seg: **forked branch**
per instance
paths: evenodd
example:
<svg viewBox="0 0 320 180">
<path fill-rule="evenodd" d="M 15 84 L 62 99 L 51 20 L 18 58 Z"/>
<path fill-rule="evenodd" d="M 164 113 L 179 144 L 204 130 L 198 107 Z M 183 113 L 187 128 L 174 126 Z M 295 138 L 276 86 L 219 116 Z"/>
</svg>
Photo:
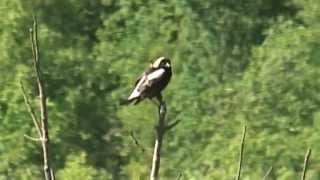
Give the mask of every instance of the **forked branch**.
<svg viewBox="0 0 320 180">
<path fill-rule="evenodd" d="M 176 126 L 180 121 L 178 120 L 168 125 L 166 119 L 167 108 L 166 105 L 165 101 L 161 99 L 158 101 L 160 101 L 159 110 L 159 119 L 158 123 L 156 127 L 156 138 L 154 148 L 153 157 L 150 175 L 150 180 L 158 180 L 159 178 L 160 165 L 161 155 L 161 148 L 163 143 L 163 139 L 166 132 Z"/>
<path fill-rule="evenodd" d="M 30 116 L 33 121 L 34 125 L 35 126 L 38 133 L 38 135 L 40 139 L 42 138 L 42 134 L 41 132 L 39 120 L 37 119 L 34 109 L 33 109 L 28 97 L 25 91 L 25 89 L 21 81 L 20 82 L 20 86 L 24 99 L 26 106 L 29 112 Z"/>
<path fill-rule="evenodd" d="M 41 70 L 40 66 L 39 51 L 38 39 L 37 26 L 37 21 L 34 16 L 33 23 L 33 28 L 30 28 L 30 36 L 33 58 L 33 64 L 39 95 L 40 119 L 38 120 L 36 115 L 27 96 L 24 88 L 22 83 L 20 84 L 24 99 L 30 115 L 37 130 L 39 138 L 35 138 L 25 135 L 25 137 L 31 140 L 36 141 L 40 141 L 42 146 L 44 166 L 43 164 L 45 180 L 55 180 L 54 173 L 51 162 L 50 147 L 49 133 L 48 124 L 47 101 L 45 92 L 44 88 L 44 84 Z"/>
</svg>

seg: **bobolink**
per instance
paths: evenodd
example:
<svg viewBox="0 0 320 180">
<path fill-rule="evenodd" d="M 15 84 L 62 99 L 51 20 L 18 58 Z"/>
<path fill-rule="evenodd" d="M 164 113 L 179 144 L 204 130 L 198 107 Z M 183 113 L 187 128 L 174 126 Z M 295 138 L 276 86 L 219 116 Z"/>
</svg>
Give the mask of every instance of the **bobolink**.
<svg viewBox="0 0 320 180">
<path fill-rule="evenodd" d="M 161 103 L 162 99 L 161 91 L 166 87 L 170 80 L 172 75 L 171 64 L 170 59 L 165 57 L 161 57 L 157 59 L 156 60 L 156 61 L 152 63 L 149 67 L 136 82 L 133 90 L 129 97 L 127 99 L 127 103 L 135 102 L 134 103 L 134 104 L 138 104 L 138 103 L 146 98 L 152 99 L 152 98 L 156 97 Z"/>
</svg>

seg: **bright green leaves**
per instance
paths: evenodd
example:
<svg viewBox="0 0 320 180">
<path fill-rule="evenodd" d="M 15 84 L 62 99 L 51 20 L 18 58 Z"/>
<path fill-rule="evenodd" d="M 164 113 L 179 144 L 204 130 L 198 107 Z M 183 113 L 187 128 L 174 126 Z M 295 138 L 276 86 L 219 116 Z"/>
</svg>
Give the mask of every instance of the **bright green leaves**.
<svg viewBox="0 0 320 180">
<path fill-rule="evenodd" d="M 88 162 L 86 153 L 82 152 L 79 153 L 70 155 L 69 155 L 66 160 L 67 162 L 65 168 L 62 170 L 58 171 L 57 176 L 58 177 L 56 178 L 69 180 L 70 179 L 75 179 L 96 180 L 103 180 L 112 179 L 112 176 L 107 174 L 104 170 L 100 169 L 97 169 L 89 165 Z"/>
</svg>

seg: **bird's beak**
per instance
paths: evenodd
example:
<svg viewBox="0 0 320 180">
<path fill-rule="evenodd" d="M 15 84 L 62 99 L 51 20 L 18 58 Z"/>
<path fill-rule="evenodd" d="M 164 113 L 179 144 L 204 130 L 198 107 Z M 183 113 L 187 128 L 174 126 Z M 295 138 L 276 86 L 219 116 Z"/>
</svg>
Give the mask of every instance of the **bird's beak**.
<svg viewBox="0 0 320 180">
<path fill-rule="evenodd" d="M 164 65 L 169 68 L 171 66 L 170 63 L 169 64 L 168 62 Z"/>
</svg>

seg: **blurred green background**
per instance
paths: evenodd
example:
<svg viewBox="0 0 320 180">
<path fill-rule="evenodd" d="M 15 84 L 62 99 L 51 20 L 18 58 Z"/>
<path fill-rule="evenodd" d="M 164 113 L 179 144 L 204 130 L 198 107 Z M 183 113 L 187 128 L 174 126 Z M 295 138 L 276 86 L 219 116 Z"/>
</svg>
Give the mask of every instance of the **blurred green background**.
<svg viewBox="0 0 320 180">
<path fill-rule="evenodd" d="M 136 106 L 119 106 L 119 99 L 124 98 L 129 94 L 135 80 L 151 61 L 160 56 L 169 56 L 172 60 L 174 76 L 164 94 L 168 107 L 168 117 L 170 121 L 181 120 L 180 124 L 166 135 L 164 144 L 160 175 L 165 180 L 176 179 L 181 171 L 183 180 L 232 180 L 236 174 L 242 128 L 245 123 L 248 128 L 243 167 L 242 180 L 260 180 L 271 166 L 274 166 L 269 179 L 298 180 L 302 170 L 304 155 L 309 146 L 313 149 L 307 180 L 320 180 L 320 0 L 115 0 L 0 0 L 0 180 L 31 180 L 43 178 L 41 149 L 40 145 L 25 139 L 24 134 L 36 136 L 36 131 L 30 119 L 19 88 L 19 79 L 24 82 L 36 108 L 37 104 L 35 77 L 32 70 L 32 56 L 28 32 L 32 24 L 32 13 L 36 13 L 39 23 L 39 34 L 41 57 L 48 95 L 49 114 L 53 161 L 58 179 L 67 180 L 78 179 L 82 180 L 123 179 L 143 180 L 148 178 L 152 156 L 155 123 L 157 119 L 157 108 L 148 100 Z M 132 131 L 147 151 L 142 152 L 129 135 Z"/>
</svg>

